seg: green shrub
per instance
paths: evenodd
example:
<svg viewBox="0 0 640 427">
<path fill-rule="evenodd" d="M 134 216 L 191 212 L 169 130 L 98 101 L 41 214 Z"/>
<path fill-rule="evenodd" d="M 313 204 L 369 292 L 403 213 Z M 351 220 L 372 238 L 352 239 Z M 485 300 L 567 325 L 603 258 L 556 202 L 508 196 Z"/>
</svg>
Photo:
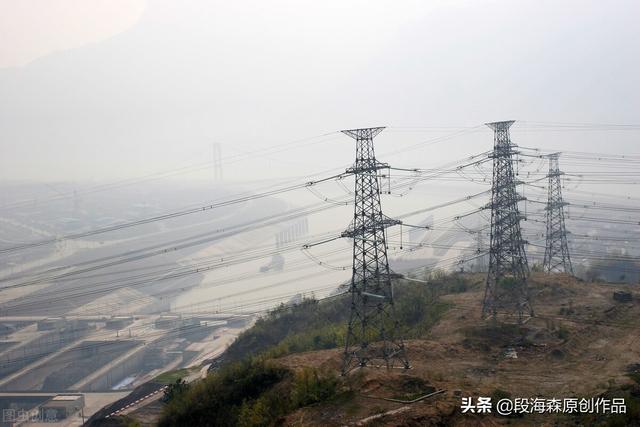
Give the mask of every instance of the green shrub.
<svg viewBox="0 0 640 427">
<path fill-rule="evenodd" d="M 292 403 L 294 407 L 300 407 L 328 400 L 335 396 L 338 384 L 338 380 L 333 372 L 326 372 L 320 373 L 317 369 L 306 367 L 296 373 L 293 383 L 291 395 Z"/>
<path fill-rule="evenodd" d="M 556 333 L 559 339 L 565 340 L 568 339 L 569 335 L 569 330 L 565 327 L 564 326 L 560 326 L 557 331 Z"/>
<path fill-rule="evenodd" d="M 297 304 L 287 307 L 281 306 L 271 311 L 268 315 L 257 320 L 254 326 L 241 334 L 225 352 L 225 363 L 233 362 L 257 355 L 263 355 L 270 358 L 280 357 L 288 354 L 341 347 L 345 341 L 350 302 L 349 294 L 326 301 L 318 301 L 314 299 L 306 299 Z M 400 332 L 404 338 L 416 338 L 425 336 L 451 305 L 440 301 L 438 297 L 443 294 L 466 291 L 469 287 L 467 275 L 435 273 L 430 276 L 428 285 L 420 283 L 401 281 L 395 285 L 395 312 L 401 328 Z M 389 323 L 388 328 L 394 326 Z"/>
<path fill-rule="evenodd" d="M 298 408 L 328 400 L 335 396 L 338 386 L 338 379 L 333 372 L 320 371 L 314 368 L 305 368 L 294 374 L 289 370 L 264 361 L 261 357 L 248 361 L 227 365 L 217 372 L 211 374 L 203 381 L 190 388 L 174 394 L 164 408 L 159 426 L 187 425 L 192 426 L 266 426 L 273 425 L 277 419 Z"/>
<path fill-rule="evenodd" d="M 640 384 L 640 372 L 633 372 L 626 375 L 630 377 L 630 378 L 638 384 Z"/>
<path fill-rule="evenodd" d="M 225 366 L 218 372 L 210 375 L 204 380 L 191 387 L 184 393 L 180 393 L 168 402 L 164 409 L 159 425 L 164 426 L 186 425 L 193 426 L 204 426 L 208 425 L 223 426 L 235 426 L 243 403 L 259 398 L 265 392 L 284 379 L 289 374 L 288 370 L 260 360 L 252 360 Z"/>
<path fill-rule="evenodd" d="M 163 396 L 162 401 L 166 403 L 176 398 L 178 398 L 189 389 L 189 384 L 180 378 L 175 380 L 175 383 L 169 384 L 165 390 Z"/>
<path fill-rule="evenodd" d="M 353 398 L 353 391 L 345 390 L 338 392 L 340 382 L 333 372 L 320 371 L 314 368 L 305 368 L 295 373 L 266 360 L 293 353 L 339 347 L 344 344 L 351 300 L 348 294 L 325 301 L 306 299 L 291 307 L 280 306 L 256 321 L 255 325 L 243 333 L 227 350 L 220 368 L 205 379 L 184 390 L 177 384 L 163 411 L 159 426 L 187 425 L 192 426 L 268 426 L 276 424 L 279 419 L 298 408 L 334 399 L 349 400 Z M 395 311 L 401 327 L 400 333 L 406 338 L 423 337 L 451 306 L 439 300 L 440 295 L 455 292 L 464 292 L 469 288 L 468 276 L 436 273 L 429 278 L 429 285 L 401 281 L 395 288 Z"/>
<path fill-rule="evenodd" d="M 491 394 L 491 400 L 494 404 L 501 400 L 502 399 L 510 399 L 512 395 L 508 392 L 504 390 L 497 388 L 496 387 Z"/>
</svg>

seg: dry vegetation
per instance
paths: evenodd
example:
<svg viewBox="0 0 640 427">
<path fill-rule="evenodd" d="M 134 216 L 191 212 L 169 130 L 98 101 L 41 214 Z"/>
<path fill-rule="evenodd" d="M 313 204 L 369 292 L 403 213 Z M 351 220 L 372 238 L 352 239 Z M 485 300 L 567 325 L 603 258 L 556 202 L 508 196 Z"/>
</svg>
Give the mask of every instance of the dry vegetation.
<svg viewBox="0 0 640 427">
<path fill-rule="evenodd" d="M 319 426 L 370 425 L 374 426 L 451 425 L 463 426 L 496 425 L 636 425 L 640 416 L 640 294 L 633 285 L 617 285 L 580 282 L 570 277 L 561 275 L 547 276 L 536 272 L 529 281 L 536 316 L 521 326 L 480 320 L 480 303 L 483 291 L 482 275 L 460 275 L 437 278 L 432 290 L 421 296 L 435 299 L 424 308 L 439 313 L 416 319 L 413 338 L 405 341 L 413 369 L 358 369 L 343 377 L 337 377 L 341 361 L 341 348 L 304 351 L 304 345 L 326 345 L 328 341 L 308 335 L 330 332 L 334 338 L 341 335 L 337 325 L 289 332 L 284 346 L 275 342 L 261 348 L 243 368 L 231 363 L 231 368 L 210 376 L 208 386 L 200 386 L 180 403 L 183 413 L 190 412 L 189 400 L 201 402 L 208 398 L 206 390 L 216 390 L 230 396 L 237 392 L 235 378 L 240 378 L 246 394 L 224 403 L 223 408 L 231 414 L 226 425 L 302 425 Z M 594 397 L 599 395 L 626 397 L 629 411 L 624 417 L 550 415 L 546 414 L 512 418 L 489 415 L 460 414 L 461 396 L 504 396 L 533 398 Z M 291 314 L 280 314 L 260 326 L 266 332 L 280 323 L 289 324 Z M 622 303 L 613 300 L 613 292 L 620 289 L 632 291 L 634 302 Z M 445 392 L 412 404 L 394 402 L 385 399 L 410 400 L 438 390 Z M 261 365 L 274 375 L 254 390 L 251 378 L 264 378 Z M 255 345 L 260 342 L 259 328 L 244 337 Z M 172 425 L 168 420 L 179 422 L 181 415 L 165 411 L 165 425 Z M 415 290 L 405 290 L 407 296 L 415 300 Z M 207 410 L 197 422 L 206 424 Z M 270 405 L 277 407 L 277 411 L 268 411 Z M 342 320 L 339 309 L 335 315 Z"/>
<path fill-rule="evenodd" d="M 467 292 L 444 295 L 441 299 L 454 304 L 424 339 L 416 339 L 406 342 L 413 368 L 407 372 L 366 369 L 354 373 L 344 380 L 345 386 L 358 391 L 351 402 L 300 409 L 287 418 L 287 423 L 294 425 L 346 425 L 375 414 L 406 406 L 405 410 L 372 421 L 373 425 L 436 425 L 443 423 L 457 425 L 492 425 L 497 424 L 538 425 L 542 423 L 575 425 L 576 420 L 568 417 L 543 415 L 517 419 L 501 417 L 464 415 L 459 412 L 460 398 L 453 395 L 458 389 L 462 396 L 490 396 L 494 393 L 506 392 L 513 397 L 590 397 L 622 388 L 634 383 L 629 375 L 640 361 L 640 294 L 635 293 L 634 303 L 617 303 L 611 298 L 615 289 L 635 290 L 633 286 L 585 283 L 566 276 L 547 276 L 539 274 L 531 278 L 531 290 L 536 316 L 524 325 L 493 325 L 489 322 L 479 322 L 482 288 L 476 286 Z M 307 366 L 324 366 L 337 370 L 340 360 L 340 351 L 332 350 L 291 355 L 278 360 L 291 369 Z M 424 393 L 445 388 L 448 393 L 410 405 L 404 405 L 366 397 L 361 395 L 394 398 L 416 391 L 406 389 L 406 385 L 424 383 Z M 506 357 L 505 350 L 510 347 L 516 351 L 517 359 Z"/>
</svg>

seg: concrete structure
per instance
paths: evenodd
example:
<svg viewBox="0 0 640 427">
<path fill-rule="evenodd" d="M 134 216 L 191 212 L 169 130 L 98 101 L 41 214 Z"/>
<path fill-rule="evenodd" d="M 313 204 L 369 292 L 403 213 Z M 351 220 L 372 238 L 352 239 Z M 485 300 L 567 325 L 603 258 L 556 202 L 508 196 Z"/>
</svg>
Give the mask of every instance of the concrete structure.
<svg viewBox="0 0 640 427">
<path fill-rule="evenodd" d="M 42 331 L 59 330 L 65 327 L 65 319 L 58 317 L 48 318 L 37 322 L 37 330 Z"/>
<path fill-rule="evenodd" d="M 42 420 L 59 421 L 64 419 L 83 409 L 85 405 L 84 395 L 80 394 L 62 394 L 54 397 L 40 407 Z"/>
<path fill-rule="evenodd" d="M 73 318 L 56 317 L 52 317 L 37 321 L 37 331 L 59 331 L 64 329 L 67 330 L 82 330 L 95 328 L 96 320 L 85 318 Z"/>
<path fill-rule="evenodd" d="M 123 329 L 132 323 L 134 320 L 133 316 L 114 316 L 106 321 L 105 328 L 113 330 L 118 330 Z"/>
<path fill-rule="evenodd" d="M 155 322 L 155 329 L 171 329 L 179 327 L 181 323 L 181 315 L 161 315 Z"/>
<path fill-rule="evenodd" d="M 0 389 L 8 382 L 8 376 L 19 371 L 26 366 L 34 362 L 47 360 L 48 357 L 52 357 L 56 352 L 72 344 L 86 335 L 90 331 L 87 329 L 66 329 L 49 331 L 43 332 L 35 331 L 36 327 L 33 325 L 32 330 L 23 341 L 8 348 L 0 354 Z M 17 341 L 18 337 L 14 337 L 13 340 Z"/>
</svg>

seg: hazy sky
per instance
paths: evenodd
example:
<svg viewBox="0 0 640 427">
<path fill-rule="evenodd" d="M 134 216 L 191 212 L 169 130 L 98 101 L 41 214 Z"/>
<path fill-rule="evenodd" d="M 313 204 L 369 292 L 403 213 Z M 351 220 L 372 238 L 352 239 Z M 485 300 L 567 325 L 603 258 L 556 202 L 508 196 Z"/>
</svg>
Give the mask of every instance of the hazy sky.
<svg viewBox="0 0 640 427">
<path fill-rule="evenodd" d="M 209 159 L 213 142 L 222 144 L 223 157 L 345 128 L 383 125 L 401 127 L 473 126 L 495 120 L 640 124 L 640 75 L 638 69 L 640 1 L 438 1 L 256 0 L 252 1 L 92 0 L 0 0 L 0 180 L 109 180 L 132 177 Z M 354 144 L 341 137 L 225 168 L 225 177 L 233 179 L 312 173 L 351 162 Z M 514 129 L 514 140 L 548 148 L 637 153 L 638 132 L 600 133 L 519 133 Z M 489 149 L 493 139 L 488 131 L 392 160 L 413 166 L 427 166 Z M 378 153 L 389 151 L 440 135 L 433 132 L 401 132 L 381 134 Z"/>
<path fill-rule="evenodd" d="M 56 0 L 52 1 L 32 0 L 1 0 L 0 5 L 0 39 L 4 41 L 0 46 L 0 68 L 25 65 L 37 58 L 59 51 L 79 47 L 108 38 L 127 29 L 136 23 L 145 9 L 146 0 Z"/>
</svg>

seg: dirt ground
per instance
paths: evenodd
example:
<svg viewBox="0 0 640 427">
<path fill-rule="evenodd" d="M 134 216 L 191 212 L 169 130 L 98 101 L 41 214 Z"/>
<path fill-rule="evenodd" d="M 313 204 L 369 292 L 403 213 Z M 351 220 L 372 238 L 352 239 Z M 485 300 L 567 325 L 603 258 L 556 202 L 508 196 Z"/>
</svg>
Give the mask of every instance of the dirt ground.
<svg viewBox="0 0 640 427">
<path fill-rule="evenodd" d="M 557 425 L 557 419 L 545 414 L 517 419 L 496 416 L 460 414 L 461 397 L 490 396 L 499 389 L 512 397 L 579 398 L 596 396 L 613 386 L 632 382 L 627 375 L 629 367 L 640 362 L 640 295 L 634 286 L 586 283 L 566 276 L 535 274 L 530 280 L 530 290 L 535 316 L 522 326 L 513 325 L 501 326 L 480 320 L 483 288 L 480 284 L 468 292 L 446 295 L 442 298 L 454 305 L 435 326 L 427 339 L 406 341 L 406 346 L 412 367 L 409 371 L 367 368 L 352 372 L 344 380 L 344 386 L 359 391 L 344 404 L 327 404 L 299 410 L 286 419 L 288 425 L 380 425 L 389 426 L 412 425 Z M 303 366 L 321 366 L 339 370 L 341 355 L 339 349 L 291 355 L 279 360 L 293 369 Z M 413 385 L 412 395 L 416 395 L 415 384 L 421 384 L 425 393 L 435 390 L 447 390 L 442 394 L 408 405 L 379 399 L 406 396 L 407 384 Z M 634 298 L 632 303 L 617 303 L 612 297 L 615 290 L 630 290 Z"/>
<path fill-rule="evenodd" d="M 492 396 L 496 393 L 506 393 L 512 398 L 592 398 L 614 387 L 632 383 L 627 374 L 633 366 L 640 373 L 640 290 L 637 286 L 587 283 L 562 275 L 533 274 L 528 283 L 535 316 L 522 325 L 481 320 L 481 304 L 484 290 L 483 275 L 471 276 L 476 285 L 466 292 L 445 295 L 440 298 L 452 304 L 450 308 L 425 339 L 410 340 L 405 343 L 412 368 L 408 370 L 368 368 L 355 370 L 340 379 L 341 399 L 300 409 L 283 420 L 283 425 L 298 426 L 494 426 L 503 425 L 536 426 L 579 425 L 572 417 L 544 414 L 528 415 L 521 418 L 511 418 L 494 415 L 460 413 L 462 397 Z M 292 369 L 298 369 L 307 366 L 339 372 L 341 365 L 341 350 L 337 349 L 288 355 L 276 361 Z M 158 419 L 161 407 L 158 402 L 129 414 L 143 425 L 153 425 Z M 633 301 L 629 303 L 615 302 L 613 294 L 617 289 L 632 292 Z M 390 401 L 385 399 L 410 400 L 438 391 L 443 392 L 411 404 Z"/>
</svg>

